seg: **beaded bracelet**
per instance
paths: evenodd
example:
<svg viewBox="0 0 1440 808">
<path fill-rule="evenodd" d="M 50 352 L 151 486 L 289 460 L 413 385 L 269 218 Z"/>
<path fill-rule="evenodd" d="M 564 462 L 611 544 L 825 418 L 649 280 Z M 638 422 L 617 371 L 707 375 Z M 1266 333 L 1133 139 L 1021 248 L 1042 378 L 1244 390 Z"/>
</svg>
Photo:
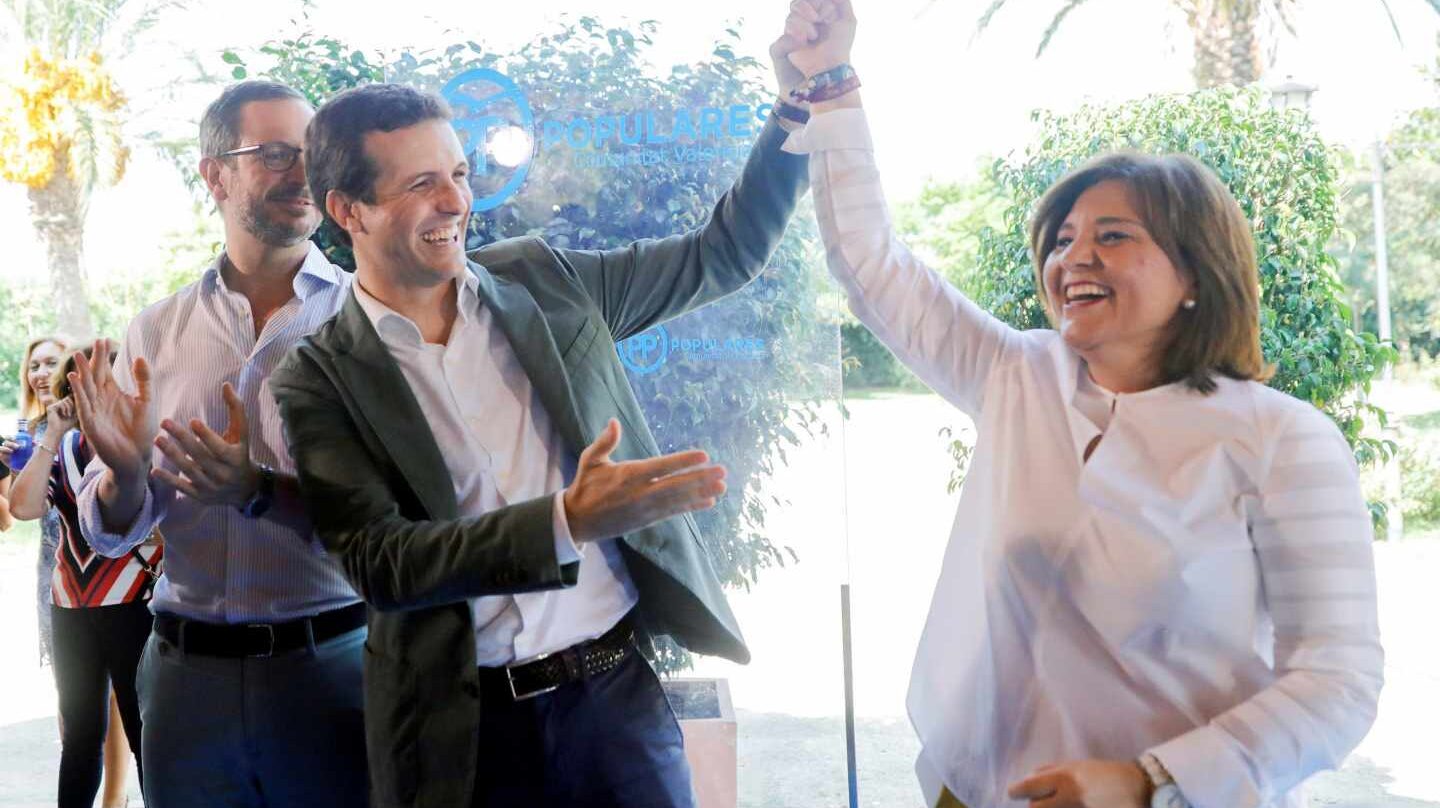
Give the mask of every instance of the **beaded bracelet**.
<svg viewBox="0 0 1440 808">
<path fill-rule="evenodd" d="M 849 64 L 845 63 L 810 77 L 803 83 L 790 91 L 790 98 L 799 103 L 815 103 L 837 98 L 859 87 L 860 83 L 859 77 Z"/>
</svg>

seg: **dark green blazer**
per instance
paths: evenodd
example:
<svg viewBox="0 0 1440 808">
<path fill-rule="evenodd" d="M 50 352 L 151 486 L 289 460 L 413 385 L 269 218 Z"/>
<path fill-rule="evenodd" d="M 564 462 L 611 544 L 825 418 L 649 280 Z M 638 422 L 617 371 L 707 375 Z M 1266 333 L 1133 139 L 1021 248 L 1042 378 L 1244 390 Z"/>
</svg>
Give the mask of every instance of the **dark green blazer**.
<svg viewBox="0 0 1440 808">
<path fill-rule="evenodd" d="M 559 565 L 555 556 L 550 495 L 478 516 L 460 516 L 444 458 L 406 381 L 352 293 L 337 316 L 297 344 L 270 378 L 308 509 L 320 538 L 371 610 L 365 656 L 366 731 L 374 805 L 451 808 L 470 805 L 480 710 L 470 598 L 574 586 L 579 564 Z M 785 133 L 771 122 L 762 132 L 736 185 L 721 198 L 706 224 L 690 233 L 609 251 L 561 251 L 534 237 L 501 241 L 470 254 L 482 304 L 490 307 L 569 451 L 577 456 L 615 416 L 624 428 L 616 459 L 639 459 L 659 454 L 615 350 L 615 342 L 726 295 L 758 276 L 772 255 L 808 182 L 806 158 L 780 151 Z M 638 616 L 646 631 L 669 635 L 692 651 L 745 662 L 750 655 L 703 549 L 694 520 L 685 515 L 619 537 L 619 546 L 640 597 Z"/>
</svg>

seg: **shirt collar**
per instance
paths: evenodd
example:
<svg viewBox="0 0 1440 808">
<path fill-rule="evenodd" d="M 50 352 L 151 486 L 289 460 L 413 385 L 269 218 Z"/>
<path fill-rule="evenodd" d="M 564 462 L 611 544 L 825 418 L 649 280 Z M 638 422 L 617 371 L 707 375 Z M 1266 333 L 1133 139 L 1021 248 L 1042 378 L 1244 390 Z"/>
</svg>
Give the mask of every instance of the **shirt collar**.
<svg viewBox="0 0 1440 808">
<path fill-rule="evenodd" d="M 292 280 L 292 287 L 297 298 L 303 302 L 316 292 L 326 288 L 341 285 L 343 270 L 331 263 L 325 255 L 313 242 L 308 242 L 308 250 L 299 270 Z M 207 291 L 217 291 L 227 294 L 232 293 L 224 281 L 221 269 L 226 259 L 226 253 L 223 249 L 207 269 L 201 279 Z"/>
<path fill-rule="evenodd" d="M 423 345 L 423 336 L 418 327 L 411 319 L 395 311 L 372 295 L 357 281 L 352 285 L 358 302 L 386 345 L 416 347 Z M 468 323 L 471 319 L 471 311 L 479 306 L 478 279 L 473 272 L 467 269 L 455 281 L 459 295 L 458 310 L 460 323 Z"/>
</svg>

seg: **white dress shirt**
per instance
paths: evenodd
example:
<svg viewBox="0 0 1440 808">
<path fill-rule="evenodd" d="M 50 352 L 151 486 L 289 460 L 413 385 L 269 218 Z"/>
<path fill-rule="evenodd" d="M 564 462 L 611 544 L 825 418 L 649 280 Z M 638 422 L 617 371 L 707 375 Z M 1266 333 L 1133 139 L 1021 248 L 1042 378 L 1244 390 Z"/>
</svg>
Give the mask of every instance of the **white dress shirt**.
<svg viewBox="0 0 1440 808">
<path fill-rule="evenodd" d="M 293 281 L 295 296 L 271 315 L 257 337 L 250 305 L 243 294 L 228 289 L 220 272 L 223 252 L 198 281 L 141 311 L 131 322 L 112 369 L 118 386 L 132 394 L 131 360 L 143 356 L 149 364 L 158 415 L 184 425 L 197 417 L 219 433 L 229 421 L 220 386 L 230 381 L 247 412 L 252 459 L 290 475 L 295 471 L 283 437 L 278 407 L 269 390 L 269 375 L 295 343 L 336 313 L 350 285 L 350 276 L 330 263 L 313 244 Z M 106 465 L 97 457 L 88 466 L 77 498 L 82 534 L 100 554 L 119 558 L 160 527 L 165 541 L 164 575 L 158 581 L 151 604 L 155 612 L 220 623 L 280 622 L 354 604 L 360 600 L 311 531 L 302 532 L 271 520 L 247 518 L 231 507 L 201 505 L 161 481 L 150 478 L 141 510 L 127 532 L 108 533 L 101 518 L 97 492 Z M 158 449 L 153 452 L 155 467 L 178 471 Z"/>
<path fill-rule="evenodd" d="M 596 548 L 579 548 L 573 543 L 563 507 L 562 489 L 573 479 L 576 460 L 568 451 L 493 314 L 478 297 L 478 279 L 468 270 L 458 281 L 458 314 L 445 345 L 426 343 L 414 322 L 384 305 L 356 283 L 356 297 L 406 379 L 445 460 L 461 516 L 475 516 L 555 491 L 553 515 L 557 559 L 561 565 L 580 561 L 578 584 L 569 589 L 476 598 L 470 602 L 475 627 L 477 662 L 483 666 L 499 666 L 560 650 L 604 634 L 638 603 L 638 596 L 614 539 L 595 542 Z"/>
<path fill-rule="evenodd" d="M 1370 521 L 1351 451 L 1335 426 L 1315 408 L 1256 382 L 1219 379 L 1217 392 L 1202 396 L 1177 383 L 1117 397 L 1096 387 L 1078 390 L 1085 364 L 1053 330 L 1018 332 L 983 312 L 894 239 L 863 112 L 847 109 L 815 116 L 785 147 L 810 154 L 812 187 L 830 269 L 847 292 L 853 312 L 934 390 L 975 419 L 978 441 L 913 669 L 907 709 L 924 748 L 916 767 L 932 805 L 941 783 L 971 808 L 1013 805 L 1005 789 L 1045 764 L 1091 758 L 1129 760 L 1149 750 L 1165 765 L 1194 808 L 1303 805 L 1302 780 L 1338 763 L 1360 742 L 1373 721 L 1382 679 Z M 1083 452 L 1103 428 L 1105 434 L 1086 463 Z"/>
</svg>

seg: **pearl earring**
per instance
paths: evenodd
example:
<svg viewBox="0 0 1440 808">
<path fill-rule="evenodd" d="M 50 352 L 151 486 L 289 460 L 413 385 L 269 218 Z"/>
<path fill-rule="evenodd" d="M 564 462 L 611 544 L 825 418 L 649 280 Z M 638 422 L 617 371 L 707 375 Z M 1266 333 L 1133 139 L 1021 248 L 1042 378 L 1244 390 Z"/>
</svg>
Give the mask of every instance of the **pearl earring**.
<svg viewBox="0 0 1440 808">
<path fill-rule="evenodd" d="M 1196 301 L 1193 299 L 1185 299 L 1182 303 L 1182 308 L 1186 310 L 1191 310 L 1195 309 L 1196 305 Z"/>
</svg>

